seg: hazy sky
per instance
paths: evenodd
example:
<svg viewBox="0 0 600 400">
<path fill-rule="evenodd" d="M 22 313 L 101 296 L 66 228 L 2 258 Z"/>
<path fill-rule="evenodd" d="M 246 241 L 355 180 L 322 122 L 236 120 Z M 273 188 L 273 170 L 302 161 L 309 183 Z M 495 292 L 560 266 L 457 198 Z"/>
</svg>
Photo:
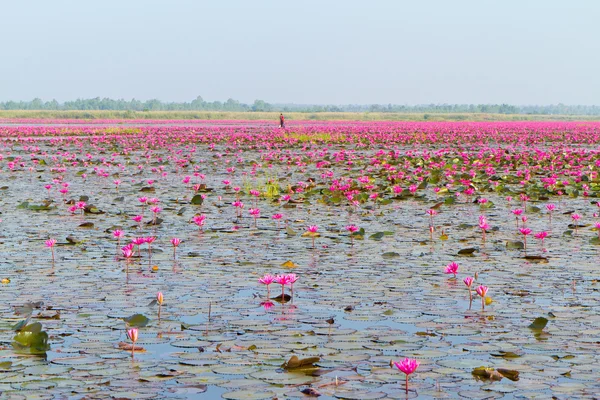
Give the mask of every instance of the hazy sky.
<svg viewBox="0 0 600 400">
<path fill-rule="evenodd" d="M 130 98 L 185 101 L 200 95 L 206 100 L 225 100 L 230 97 L 247 103 L 259 98 L 271 102 L 334 104 L 369 103 L 419 104 L 426 103 L 600 104 L 600 0 L 251 0 L 3 0 L 0 27 L 0 101 L 56 98 L 60 101 L 92 97 Z"/>
</svg>

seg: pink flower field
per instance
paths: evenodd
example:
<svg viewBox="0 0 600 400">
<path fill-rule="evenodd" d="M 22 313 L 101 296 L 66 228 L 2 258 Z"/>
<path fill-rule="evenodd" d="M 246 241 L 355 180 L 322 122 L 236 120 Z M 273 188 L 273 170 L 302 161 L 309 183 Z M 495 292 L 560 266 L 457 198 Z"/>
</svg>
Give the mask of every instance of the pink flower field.
<svg viewBox="0 0 600 400">
<path fill-rule="evenodd" d="M 75 398 L 188 398 L 204 393 L 210 398 L 241 399 L 303 398 L 309 395 L 327 399 L 470 398 L 589 398 L 600 391 L 598 284 L 600 269 L 600 122 L 410 122 L 288 121 L 282 130 L 271 121 L 137 120 L 0 120 L 0 270 L 2 305 L 0 392 L 9 396 L 67 396 Z"/>
</svg>

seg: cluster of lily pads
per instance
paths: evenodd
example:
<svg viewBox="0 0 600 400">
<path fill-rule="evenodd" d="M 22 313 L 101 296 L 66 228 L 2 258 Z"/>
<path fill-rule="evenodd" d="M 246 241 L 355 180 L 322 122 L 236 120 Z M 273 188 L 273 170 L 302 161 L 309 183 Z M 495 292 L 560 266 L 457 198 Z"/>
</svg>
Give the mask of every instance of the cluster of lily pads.
<svg viewBox="0 0 600 400">
<path fill-rule="evenodd" d="M 600 123 L 490 123 L 292 122 L 283 130 L 263 122 L 186 122 L 117 124 L 113 121 L 66 122 L 60 126 L 0 126 L 0 163 L 3 260 L 1 266 L 4 317 L 0 337 L 10 348 L 3 350 L 12 363 L 0 370 L 0 391 L 28 390 L 31 397 L 45 390 L 54 395 L 167 398 L 201 393 L 226 399 L 300 397 L 304 393 L 342 398 L 456 397 L 473 398 L 540 395 L 583 397 L 597 389 L 598 362 L 594 347 L 600 324 L 595 316 L 600 213 Z M 283 292 L 271 302 L 269 284 L 280 284 Z M 473 288 L 482 301 L 482 309 L 471 309 Z M 257 292 L 257 280 L 267 286 L 267 298 Z M 443 272 L 457 276 L 460 261 L 461 279 L 442 279 Z M 277 268 L 290 270 L 277 276 L 266 273 Z M 169 303 L 163 307 L 163 292 L 168 294 Z M 157 306 L 157 318 L 146 317 Z M 541 245 L 528 243 L 532 235 Z M 24 358 L 23 353 L 46 358 Z"/>
</svg>

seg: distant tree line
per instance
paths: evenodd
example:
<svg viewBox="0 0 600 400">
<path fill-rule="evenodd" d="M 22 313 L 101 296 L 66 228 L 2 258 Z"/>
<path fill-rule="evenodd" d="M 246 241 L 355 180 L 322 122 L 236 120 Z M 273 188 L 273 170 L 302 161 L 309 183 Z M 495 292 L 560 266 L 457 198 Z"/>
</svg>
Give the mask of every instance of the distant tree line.
<svg viewBox="0 0 600 400">
<path fill-rule="evenodd" d="M 270 111 L 285 112 L 307 112 L 311 113 L 328 112 L 432 113 L 475 113 L 508 114 L 575 115 L 600 115 L 600 106 L 574 105 L 557 104 L 553 105 L 526 105 L 492 104 L 440 104 L 404 105 L 382 104 L 360 105 L 314 105 L 292 104 L 271 104 L 261 100 L 256 100 L 251 104 L 245 104 L 231 98 L 224 102 L 218 101 L 206 101 L 199 96 L 190 102 L 164 102 L 157 99 L 152 99 L 146 101 L 102 98 L 80 99 L 60 103 L 56 100 L 46 101 L 36 98 L 30 101 L 12 101 L 0 102 L 0 110 L 106 110 L 129 111 L 199 111 L 266 112 Z"/>
</svg>

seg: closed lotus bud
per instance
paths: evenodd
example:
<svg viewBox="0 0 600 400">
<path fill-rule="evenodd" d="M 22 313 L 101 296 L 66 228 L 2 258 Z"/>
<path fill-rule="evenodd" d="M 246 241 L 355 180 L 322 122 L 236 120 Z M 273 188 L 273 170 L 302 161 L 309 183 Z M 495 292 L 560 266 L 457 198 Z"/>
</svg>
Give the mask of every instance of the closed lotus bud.
<svg viewBox="0 0 600 400">
<path fill-rule="evenodd" d="M 136 328 L 132 328 L 128 330 L 127 331 L 127 335 L 130 340 L 134 343 L 138 340 L 138 329 Z"/>
</svg>

